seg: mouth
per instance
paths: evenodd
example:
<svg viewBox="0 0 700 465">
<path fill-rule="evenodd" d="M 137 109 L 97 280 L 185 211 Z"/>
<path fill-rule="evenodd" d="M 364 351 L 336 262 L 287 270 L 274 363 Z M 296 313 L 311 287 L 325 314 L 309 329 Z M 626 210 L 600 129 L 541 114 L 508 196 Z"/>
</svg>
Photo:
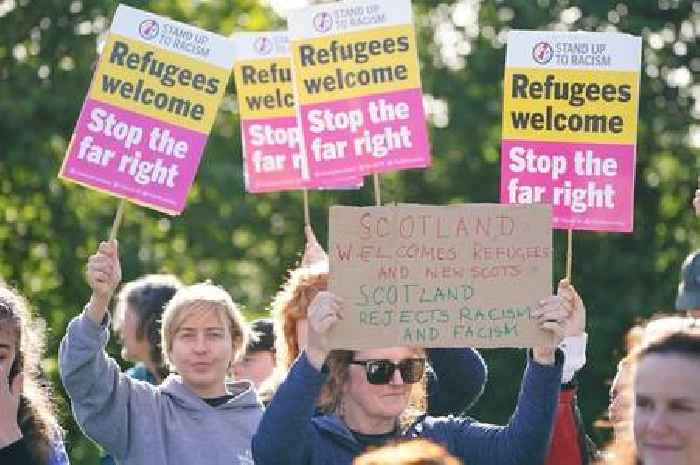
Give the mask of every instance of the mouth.
<svg viewBox="0 0 700 465">
<path fill-rule="evenodd" d="M 682 446 L 669 444 L 645 443 L 643 443 L 642 446 L 645 449 L 653 451 L 664 452 L 674 452 L 682 450 Z"/>
</svg>

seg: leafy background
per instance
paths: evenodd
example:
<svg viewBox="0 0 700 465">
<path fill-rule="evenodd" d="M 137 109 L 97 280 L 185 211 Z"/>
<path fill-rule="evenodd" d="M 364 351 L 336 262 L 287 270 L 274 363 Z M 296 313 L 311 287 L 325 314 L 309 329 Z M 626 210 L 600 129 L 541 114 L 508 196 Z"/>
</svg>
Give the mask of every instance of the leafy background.
<svg viewBox="0 0 700 465">
<path fill-rule="evenodd" d="M 422 79 L 431 133 L 433 168 L 395 173 L 383 177 L 383 200 L 440 204 L 459 202 L 494 202 L 498 200 L 500 123 L 505 36 L 509 29 L 619 31 L 643 36 L 634 234 L 574 233 L 574 281 L 589 306 L 589 362 L 581 374 L 580 404 L 590 433 L 601 443 L 609 433 L 591 426 L 607 405 L 607 385 L 622 351 L 622 335 L 632 322 L 655 312 L 672 310 L 680 263 L 687 253 L 698 246 L 698 225 L 690 207 L 700 165 L 700 117 L 697 38 L 700 27 L 700 2 L 684 0 L 573 1 L 565 0 L 439 1 L 413 0 L 419 42 Z M 112 198 L 55 179 L 91 78 L 94 63 L 117 3 L 105 0 L 0 0 L 0 276 L 26 294 L 51 329 L 45 370 L 56 386 L 73 464 L 97 464 L 97 448 L 79 432 L 72 419 L 57 375 L 56 352 L 67 322 L 79 311 L 89 295 L 82 273 L 87 258 L 107 234 L 118 202 Z M 237 105 L 231 82 L 183 215 L 173 218 L 130 205 L 120 235 L 125 282 L 145 273 L 172 272 L 191 282 L 209 278 L 227 287 L 251 318 L 261 315 L 303 247 L 303 213 L 300 193 L 253 195 L 244 193 Z M 124 2 L 226 35 L 236 31 L 282 28 L 286 9 L 306 4 L 304 0 L 269 1 L 237 0 L 154 0 Z M 486 393 L 471 414 L 487 421 L 506 422 L 516 398 L 523 354 L 513 350 L 484 351 L 491 371 Z M 369 205 L 374 201 L 370 186 L 358 192 L 327 192 L 311 194 L 312 221 L 322 242 L 327 239 L 327 212 L 330 204 Z M 559 231 L 555 235 L 555 281 L 564 272 L 565 236 Z M 110 352 L 119 356 L 114 341 Z"/>
</svg>

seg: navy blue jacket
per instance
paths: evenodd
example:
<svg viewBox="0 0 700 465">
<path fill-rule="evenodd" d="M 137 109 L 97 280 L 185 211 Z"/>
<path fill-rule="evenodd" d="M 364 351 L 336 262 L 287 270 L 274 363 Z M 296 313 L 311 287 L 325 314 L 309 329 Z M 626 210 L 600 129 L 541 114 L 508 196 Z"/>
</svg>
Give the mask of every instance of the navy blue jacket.
<svg viewBox="0 0 700 465">
<path fill-rule="evenodd" d="M 421 437 L 445 445 L 450 453 L 469 465 L 540 465 L 544 462 L 549 443 L 557 405 L 561 379 L 562 363 L 559 357 L 555 366 L 543 366 L 529 359 L 516 409 L 507 427 L 479 423 L 468 418 L 423 416 L 401 436 L 408 439 Z M 315 402 L 326 376 L 310 365 L 304 352 L 296 361 L 286 379 L 279 388 L 263 417 L 252 443 L 253 455 L 256 465 L 350 465 L 355 457 L 363 452 L 363 448 L 338 416 L 332 415 L 315 415 Z"/>
</svg>

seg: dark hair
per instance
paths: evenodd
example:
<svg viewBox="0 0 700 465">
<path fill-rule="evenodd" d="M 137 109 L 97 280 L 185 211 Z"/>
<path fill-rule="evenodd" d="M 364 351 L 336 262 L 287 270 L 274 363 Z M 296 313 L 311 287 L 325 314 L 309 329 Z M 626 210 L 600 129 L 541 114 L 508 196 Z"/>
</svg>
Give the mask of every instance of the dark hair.
<svg viewBox="0 0 700 465">
<path fill-rule="evenodd" d="M 673 355 L 681 355 L 700 360 L 700 322 L 695 321 L 693 326 L 685 330 L 666 334 L 658 338 L 651 341 L 639 350 L 638 358 L 642 358 L 648 355 L 654 354 Z"/>
<path fill-rule="evenodd" d="M 23 389 L 20 399 L 17 417 L 17 423 L 37 464 L 48 464 L 53 444 L 60 439 L 61 430 L 56 420 L 49 385 L 41 380 L 40 362 L 44 351 L 45 341 L 45 326 L 43 320 L 32 317 L 28 303 L 19 293 L 0 282 L 0 327 L 15 333 L 15 355 L 10 371 L 10 383 L 17 374 L 23 373 Z"/>
<path fill-rule="evenodd" d="M 124 316 L 127 306 L 133 310 L 138 319 L 136 331 L 137 337 L 147 339 L 149 346 L 149 355 L 158 370 L 158 374 L 162 379 L 168 374 L 168 370 L 164 363 L 161 348 L 161 317 L 166 305 L 183 285 L 174 275 L 151 274 L 125 284 L 118 295 L 114 327 L 118 330 L 123 323 Z"/>
</svg>

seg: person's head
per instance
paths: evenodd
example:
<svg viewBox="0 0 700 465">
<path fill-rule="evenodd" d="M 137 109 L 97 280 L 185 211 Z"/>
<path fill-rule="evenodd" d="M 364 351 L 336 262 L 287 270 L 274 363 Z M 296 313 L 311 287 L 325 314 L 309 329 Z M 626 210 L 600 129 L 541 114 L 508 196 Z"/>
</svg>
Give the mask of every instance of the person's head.
<svg viewBox="0 0 700 465">
<path fill-rule="evenodd" d="M 318 402 L 319 409 L 326 413 L 335 413 L 342 417 L 348 426 L 352 429 L 360 430 L 369 424 L 380 425 L 392 425 L 399 421 L 403 423 L 408 422 L 425 408 L 425 353 L 423 349 L 404 347 L 386 348 L 355 351 L 337 350 L 331 352 L 326 361 L 329 371 L 329 378 L 324 387 Z"/>
<path fill-rule="evenodd" d="M 124 285 L 117 296 L 114 318 L 114 328 L 119 333 L 122 344 L 122 357 L 127 360 L 150 363 L 159 370 L 158 375 L 162 376 L 165 372 L 162 359 L 161 342 L 161 318 L 167 303 L 183 285 L 174 275 L 160 275 L 154 274 L 145 276 Z"/>
<path fill-rule="evenodd" d="M 275 354 L 273 324 L 271 319 L 258 319 L 251 323 L 252 336 L 246 348 L 246 351 L 242 359 L 235 363 L 232 368 L 233 374 L 235 379 L 248 379 L 252 381 L 256 388 L 271 376 L 275 366 Z"/>
<path fill-rule="evenodd" d="M 308 267 L 300 267 L 290 272 L 290 277 L 273 301 L 271 306 L 275 332 L 275 343 L 278 367 L 286 373 L 305 346 L 306 342 L 307 314 L 309 305 L 317 294 L 328 289 L 328 265 L 324 262 Z"/>
<path fill-rule="evenodd" d="M 353 465 L 462 465 L 461 461 L 449 454 L 445 448 L 432 442 L 422 439 L 407 441 L 394 444 L 389 444 L 377 449 L 371 450 L 359 456 L 353 461 Z"/>
<path fill-rule="evenodd" d="M 29 306 L 25 299 L 18 293 L 0 281 L 0 364 L 10 383 L 19 375 L 23 374 L 23 383 L 17 421 L 21 431 L 26 438 L 38 464 L 48 463 L 51 444 L 60 430 L 53 409 L 48 386 L 40 381 L 41 372 L 40 363 L 45 344 L 43 320 L 32 317 Z M 1 416 L 7 412 L 0 412 Z"/>
<path fill-rule="evenodd" d="M 180 374 L 184 384 L 201 397 L 212 397 L 225 394 L 224 382 L 231 364 L 241 357 L 249 340 L 249 329 L 235 303 L 223 288 L 209 283 L 201 283 L 182 287 L 168 303 L 162 318 L 162 347 L 164 360 L 170 369 Z"/>
<path fill-rule="evenodd" d="M 649 341 L 640 349 L 637 355 L 634 383 L 634 404 L 633 427 L 637 456 L 644 465 L 694 465 L 700 463 L 700 394 L 700 326 L 671 333 L 663 333 L 657 339 Z"/>
<path fill-rule="evenodd" d="M 693 317 L 700 318 L 700 249 L 687 256 L 682 265 L 681 272 L 681 280 L 678 286 L 678 290 L 675 305 L 676 310 L 686 312 Z"/>
</svg>

